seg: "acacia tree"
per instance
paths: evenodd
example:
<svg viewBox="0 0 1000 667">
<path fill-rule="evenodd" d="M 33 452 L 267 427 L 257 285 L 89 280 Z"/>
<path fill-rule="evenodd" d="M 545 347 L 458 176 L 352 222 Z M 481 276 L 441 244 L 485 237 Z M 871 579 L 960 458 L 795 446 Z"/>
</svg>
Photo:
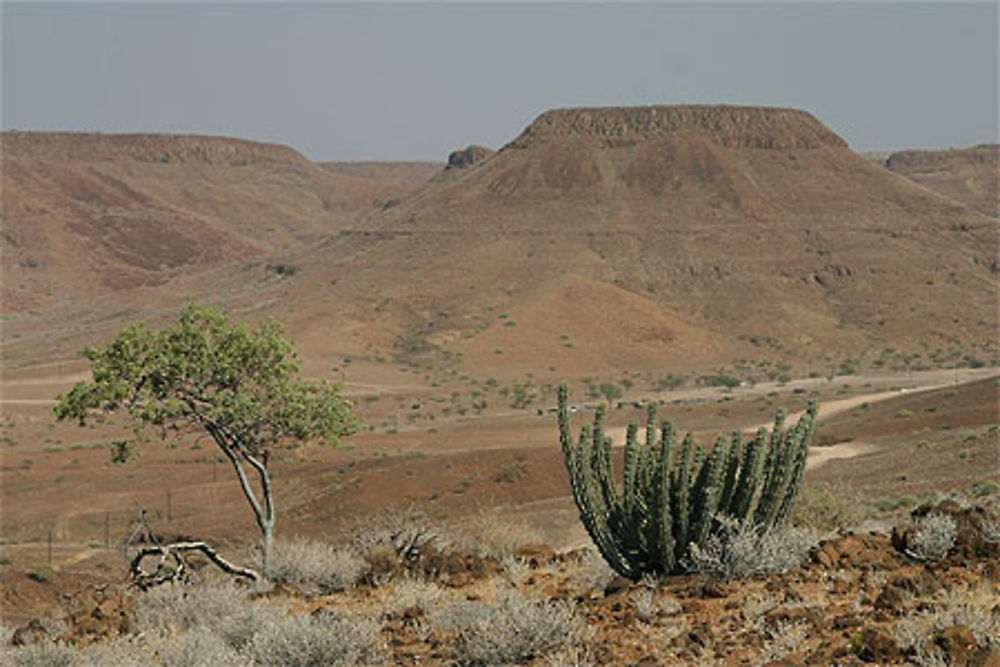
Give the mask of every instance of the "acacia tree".
<svg viewBox="0 0 1000 667">
<path fill-rule="evenodd" d="M 275 526 L 275 508 L 268 462 L 275 450 L 295 447 L 308 440 L 322 440 L 334 447 L 340 436 L 351 433 L 357 424 L 349 403 L 339 396 L 339 386 L 302 380 L 297 357 L 280 324 L 269 319 L 252 331 L 243 325 L 230 323 L 226 315 L 219 310 L 199 308 L 192 304 L 182 312 L 176 325 L 156 332 L 141 323 L 126 328 L 104 349 L 88 348 L 83 353 L 91 362 L 92 380 L 77 383 L 69 393 L 59 396 L 54 411 L 59 420 L 74 419 L 84 426 L 89 418 L 103 419 L 114 413 L 126 414 L 139 440 L 147 440 L 149 427 L 156 427 L 164 440 L 191 427 L 207 433 L 231 463 L 262 536 L 262 573 L 267 577 Z M 256 490 L 250 479 L 257 476 Z"/>
</svg>

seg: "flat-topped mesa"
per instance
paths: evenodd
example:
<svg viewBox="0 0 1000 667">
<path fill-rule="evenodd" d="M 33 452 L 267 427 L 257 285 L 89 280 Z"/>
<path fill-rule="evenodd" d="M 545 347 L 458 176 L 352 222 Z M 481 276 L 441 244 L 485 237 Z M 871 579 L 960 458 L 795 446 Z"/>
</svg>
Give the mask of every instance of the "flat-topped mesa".
<svg viewBox="0 0 1000 667">
<path fill-rule="evenodd" d="M 288 146 L 216 136 L 157 134 L 113 134 L 78 132 L 35 132 L 7 131 L 2 133 L 2 151 L 5 156 L 31 160 L 51 160 L 81 162 L 101 162 L 129 159 L 141 162 L 178 163 L 198 163 L 225 166 L 240 166 L 270 164 L 300 164 L 309 162 L 300 154 Z"/>
<path fill-rule="evenodd" d="M 960 149 L 934 150 L 909 150 L 894 152 L 889 155 L 886 161 L 886 166 L 892 170 L 905 169 L 919 170 L 924 169 L 930 170 L 938 168 L 944 165 L 986 165 L 995 170 L 1000 162 L 1000 144 L 988 143 Z"/>
<path fill-rule="evenodd" d="M 616 107 L 568 109 L 547 111 L 534 120 L 518 138 L 508 144 L 508 148 L 525 148 L 552 140 L 578 138 L 596 140 L 612 147 L 632 144 L 645 140 L 662 138 L 688 131 L 701 133 L 717 143 L 728 148 L 773 149 L 813 149 L 827 146 L 846 149 L 847 143 L 808 112 L 784 108 L 714 105 L 687 105 L 679 106 Z"/>
</svg>

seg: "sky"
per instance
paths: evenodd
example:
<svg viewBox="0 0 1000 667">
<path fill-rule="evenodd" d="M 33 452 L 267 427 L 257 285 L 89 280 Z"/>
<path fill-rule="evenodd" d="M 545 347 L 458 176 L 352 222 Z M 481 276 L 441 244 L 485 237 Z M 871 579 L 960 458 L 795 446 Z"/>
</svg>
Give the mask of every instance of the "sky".
<svg viewBox="0 0 1000 667">
<path fill-rule="evenodd" d="M 501 3 L 390 4 L 258 3 L 18 3 L 2 2 L 2 125 L 4 129 L 219 134 L 289 145 L 315 160 L 444 160 L 451 150 L 473 143 L 500 148 L 544 110 L 569 107 L 708 103 L 797 107 L 809 111 L 860 151 L 960 147 L 998 140 L 998 3 L 814 3 Z"/>
</svg>

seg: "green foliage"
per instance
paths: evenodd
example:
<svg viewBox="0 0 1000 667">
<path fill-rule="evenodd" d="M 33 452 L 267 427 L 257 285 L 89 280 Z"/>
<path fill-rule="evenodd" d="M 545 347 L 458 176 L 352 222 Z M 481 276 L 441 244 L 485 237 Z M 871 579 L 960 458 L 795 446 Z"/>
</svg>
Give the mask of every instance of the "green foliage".
<svg viewBox="0 0 1000 667">
<path fill-rule="evenodd" d="M 224 435 L 229 445 L 257 457 L 276 445 L 321 437 L 331 444 L 358 425 L 347 402 L 339 397 L 339 387 L 301 380 L 298 363 L 290 342 L 283 338 L 281 324 L 266 320 L 254 331 L 230 322 L 222 312 L 190 305 L 183 311 L 176 326 L 154 332 L 141 323 L 128 327 L 104 349 L 88 348 L 84 353 L 91 363 L 93 381 L 78 382 L 68 394 L 60 396 L 53 411 L 59 420 L 73 419 L 85 426 L 87 419 L 121 411 L 127 414 L 139 436 L 150 426 L 159 427 L 164 437 L 186 424 Z"/>
<path fill-rule="evenodd" d="M 725 374 L 719 373 L 720 374 L 702 376 L 700 379 L 703 384 L 713 387 L 722 387 L 730 389 L 735 388 L 740 386 L 741 382 L 739 378 Z"/>
<path fill-rule="evenodd" d="M 111 461 L 118 465 L 124 464 L 136 456 L 133 446 L 128 440 L 115 440 L 110 442 L 109 448 Z"/>
<path fill-rule="evenodd" d="M 691 544 L 703 548 L 728 520 L 751 526 L 762 533 L 783 524 L 789 515 L 804 474 L 807 446 L 813 435 L 817 406 L 812 403 L 794 427 L 783 430 L 784 414 L 779 413 L 770 436 L 763 427 L 746 443 L 737 431 L 727 440 L 721 436 L 708 454 L 688 435 L 677 451 L 675 429 L 669 421 L 657 422 L 655 405 L 649 405 L 643 444 L 639 441 L 639 427 L 632 423 L 627 430 L 624 457 L 623 486 L 619 488 L 611 461 L 611 439 L 604 433 L 604 407 L 598 408 L 592 425 L 584 425 L 575 445 L 569 422 L 566 385 L 562 385 L 558 394 L 559 436 L 575 500 L 586 529 L 609 565 L 622 575 L 635 580 L 647 574 L 670 574 L 687 569 Z"/>
<path fill-rule="evenodd" d="M 609 401 L 617 399 L 621 397 L 623 393 L 622 388 L 615 384 L 608 382 L 604 382 L 599 385 L 598 389 L 600 393 L 605 399 Z"/>
<path fill-rule="evenodd" d="M 673 390 L 678 388 L 683 385 L 685 381 L 683 377 L 670 374 L 657 380 L 654 387 L 656 391 Z"/>
<path fill-rule="evenodd" d="M 54 410 L 58 420 L 74 419 L 84 426 L 90 417 L 103 418 L 112 413 L 126 414 L 138 438 L 146 439 L 146 428 L 155 427 L 169 444 L 175 444 L 169 436 L 186 428 L 207 432 L 232 464 L 263 537 L 263 569 L 266 577 L 275 524 L 275 511 L 268 460 L 274 450 L 317 438 L 335 446 L 339 437 L 358 427 L 349 403 L 340 397 L 338 385 L 302 380 L 297 358 L 279 323 L 267 320 L 255 330 L 229 322 L 224 312 L 199 308 L 192 304 L 185 308 L 175 326 L 154 332 L 140 322 L 124 330 L 106 348 L 84 350 L 91 364 L 92 381 L 78 382 L 68 394 L 60 396 Z M 115 441 L 111 447 L 113 461 L 123 463 L 134 453 L 128 441 Z M 259 496 L 247 477 L 247 469 L 257 473 Z"/>
</svg>

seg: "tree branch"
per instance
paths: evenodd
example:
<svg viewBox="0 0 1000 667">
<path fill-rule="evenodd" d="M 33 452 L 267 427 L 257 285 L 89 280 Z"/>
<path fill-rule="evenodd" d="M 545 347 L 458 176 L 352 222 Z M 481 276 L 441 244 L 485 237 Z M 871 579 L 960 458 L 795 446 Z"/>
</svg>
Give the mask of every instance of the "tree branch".
<svg viewBox="0 0 1000 667">
<path fill-rule="evenodd" d="M 239 459 L 223 433 L 221 427 L 205 422 L 206 428 L 213 437 L 218 445 L 230 460 L 237 474 L 241 487 L 254 514 L 255 519 L 262 534 L 267 533 L 267 524 L 263 510 L 251 486 Z"/>
<path fill-rule="evenodd" d="M 269 474 L 265 463 L 256 459 L 251 455 L 241 449 L 240 452 L 243 458 L 251 464 L 255 468 L 258 473 L 266 506 L 268 523 L 269 522 L 273 528 L 274 516 L 271 487 Z"/>
<path fill-rule="evenodd" d="M 182 579 L 186 570 L 183 554 L 192 551 L 199 551 L 226 573 L 254 581 L 260 580 L 260 574 L 254 570 L 234 565 L 223 558 L 205 542 L 201 541 L 177 542 L 169 544 L 144 547 L 137 552 L 130 563 L 130 571 L 134 584 L 143 590 L 168 582 Z M 144 559 L 154 555 L 159 556 L 156 569 L 153 573 L 146 573 L 141 566 Z M 167 558 L 173 558 L 176 568 L 171 572 L 162 572 Z"/>
</svg>

